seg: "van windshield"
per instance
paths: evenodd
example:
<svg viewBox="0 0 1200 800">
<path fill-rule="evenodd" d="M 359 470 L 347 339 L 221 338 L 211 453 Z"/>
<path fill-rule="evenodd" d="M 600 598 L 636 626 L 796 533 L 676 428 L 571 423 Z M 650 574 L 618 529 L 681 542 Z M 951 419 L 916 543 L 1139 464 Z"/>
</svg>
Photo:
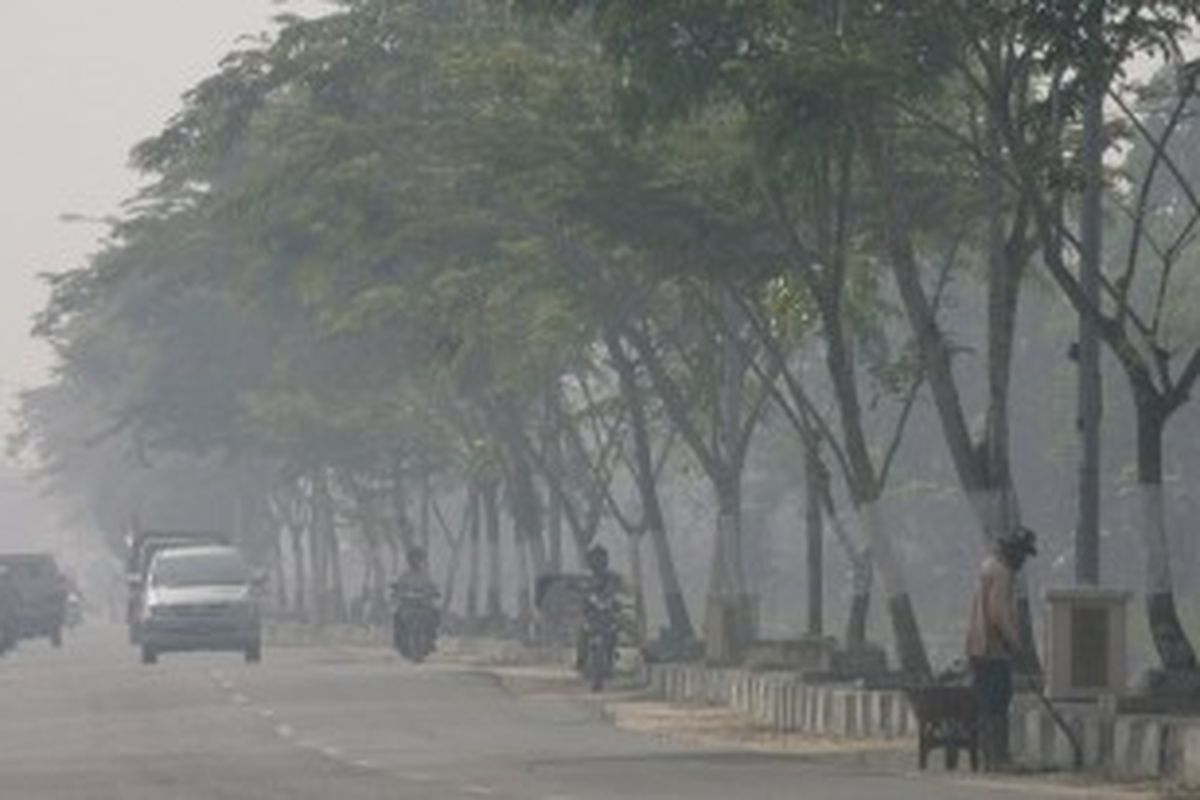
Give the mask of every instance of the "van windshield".
<svg viewBox="0 0 1200 800">
<path fill-rule="evenodd" d="M 249 568 L 237 554 L 231 553 L 179 553 L 167 555 L 156 560 L 152 566 L 151 583 L 158 586 L 176 587 L 206 585 L 241 585 L 249 583 L 251 577 Z"/>
</svg>

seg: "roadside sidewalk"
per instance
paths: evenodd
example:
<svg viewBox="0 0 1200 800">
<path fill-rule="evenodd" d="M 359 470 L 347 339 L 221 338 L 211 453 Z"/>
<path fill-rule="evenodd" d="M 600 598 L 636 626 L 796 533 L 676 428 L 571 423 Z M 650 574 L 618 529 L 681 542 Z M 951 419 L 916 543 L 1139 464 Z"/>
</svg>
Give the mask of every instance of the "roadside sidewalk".
<svg viewBox="0 0 1200 800">
<path fill-rule="evenodd" d="M 451 659 L 490 675 L 513 694 L 566 696 L 596 706 L 616 727 L 670 740 L 701 749 L 740 749 L 846 765 L 868 772 L 901 775 L 916 781 L 954 782 L 1013 791 L 1015 796 L 1109 800 L 1152 800 L 1165 797 L 1180 800 L 1197 795 L 1163 794 L 1161 787 L 1146 783 L 1114 783 L 1094 775 L 1079 775 L 1063 772 L 1030 772 L 1000 775 L 943 771 L 937 758 L 929 771 L 916 770 L 915 739 L 908 737 L 885 740 L 851 739 L 777 732 L 728 707 L 679 705 L 652 699 L 645 690 L 627 677 L 601 694 L 592 694 L 573 670 L 558 664 L 498 664 L 468 657 Z"/>
<path fill-rule="evenodd" d="M 492 677 L 506 690 L 517 696 L 561 696 L 593 706 L 617 727 L 674 741 L 700 749 L 739 749 L 846 765 L 868 772 L 902 775 L 917 781 L 954 782 L 1012 790 L 1015 796 L 1138 800 L 1200 798 L 1200 794 L 1174 793 L 1154 783 L 1113 783 L 1095 775 L 1075 775 L 1063 772 L 1032 772 L 998 776 L 944 771 L 936 754 L 927 772 L 915 769 L 915 740 L 909 736 L 892 739 L 856 739 L 777 731 L 728 706 L 717 706 L 667 703 L 651 697 L 637 668 L 623 674 L 600 694 L 593 694 L 570 666 L 567 651 L 532 648 L 507 639 L 445 637 L 432 661 L 446 663 Z M 322 644 L 356 650 L 388 648 L 383 638 L 363 630 L 326 630 L 318 634 L 289 632 L 275 644 Z"/>
<path fill-rule="evenodd" d="M 888 741 L 843 739 L 791 733 L 778 733 L 729 708 L 697 706 L 682 706 L 634 697 L 602 700 L 606 714 L 618 727 L 667 738 L 701 748 L 735 748 L 849 765 L 865 771 L 901 775 L 917 780 L 961 783 L 1007 789 L 1037 797 L 1092 798 L 1099 800 L 1149 800 L 1166 796 L 1182 798 L 1186 795 L 1163 795 L 1156 786 L 1145 784 L 1115 784 L 1094 776 L 1065 773 L 1034 773 L 997 775 L 965 772 L 944 772 L 939 764 L 924 772 L 916 769 L 915 739 L 903 738 Z"/>
</svg>

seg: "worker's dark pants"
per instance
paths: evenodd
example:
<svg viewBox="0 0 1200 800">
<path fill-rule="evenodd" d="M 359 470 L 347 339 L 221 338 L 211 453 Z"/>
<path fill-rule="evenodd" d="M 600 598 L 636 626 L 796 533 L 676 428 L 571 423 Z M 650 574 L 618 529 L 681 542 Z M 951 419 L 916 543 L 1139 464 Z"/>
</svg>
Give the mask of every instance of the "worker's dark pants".
<svg viewBox="0 0 1200 800">
<path fill-rule="evenodd" d="M 1011 662 L 1006 659 L 972 658 L 971 663 L 973 683 L 981 713 L 981 735 L 985 768 L 995 768 L 1009 763 L 1009 709 L 1013 695 Z"/>
</svg>

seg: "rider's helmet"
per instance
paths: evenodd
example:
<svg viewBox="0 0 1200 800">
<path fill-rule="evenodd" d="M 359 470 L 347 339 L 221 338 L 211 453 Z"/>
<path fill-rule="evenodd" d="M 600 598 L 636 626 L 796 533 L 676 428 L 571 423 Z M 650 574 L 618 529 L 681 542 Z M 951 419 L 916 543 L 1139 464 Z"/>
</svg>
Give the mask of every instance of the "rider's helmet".
<svg viewBox="0 0 1200 800">
<path fill-rule="evenodd" d="M 997 553 L 1005 560 L 1015 567 L 1019 567 L 1026 559 L 1037 554 L 1036 535 L 1032 530 L 1024 527 L 1020 527 L 1005 534 L 997 539 L 996 544 Z"/>
<path fill-rule="evenodd" d="M 595 573 L 602 573 L 608 571 L 609 561 L 608 551 L 602 546 L 596 545 L 587 550 L 586 561 L 589 568 Z"/>
<path fill-rule="evenodd" d="M 410 568 L 417 569 L 424 567 L 428 561 L 427 553 L 424 548 L 417 546 L 409 548 L 406 552 L 406 559 Z"/>
</svg>

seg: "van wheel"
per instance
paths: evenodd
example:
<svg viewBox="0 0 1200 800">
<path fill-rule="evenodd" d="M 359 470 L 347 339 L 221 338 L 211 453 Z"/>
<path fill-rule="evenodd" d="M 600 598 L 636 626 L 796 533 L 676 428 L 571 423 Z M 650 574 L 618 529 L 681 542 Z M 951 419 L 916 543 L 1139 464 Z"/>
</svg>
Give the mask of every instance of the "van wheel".
<svg viewBox="0 0 1200 800">
<path fill-rule="evenodd" d="M 56 627 L 51 630 L 49 637 L 52 647 L 58 648 L 62 646 L 62 631 L 61 627 Z"/>
<path fill-rule="evenodd" d="M 158 660 L 158 653 L 152 648 L 144 644 L 141 649 L 141 662 L 144 664 L 156 664 Z"/>
<path fill-rule="evenodd" d="M 255 642 L 246 648 L 244 652 L 244 658 L 246 663 L 259 663 L 261 660 L 261 642 Z"/>
</svg>

